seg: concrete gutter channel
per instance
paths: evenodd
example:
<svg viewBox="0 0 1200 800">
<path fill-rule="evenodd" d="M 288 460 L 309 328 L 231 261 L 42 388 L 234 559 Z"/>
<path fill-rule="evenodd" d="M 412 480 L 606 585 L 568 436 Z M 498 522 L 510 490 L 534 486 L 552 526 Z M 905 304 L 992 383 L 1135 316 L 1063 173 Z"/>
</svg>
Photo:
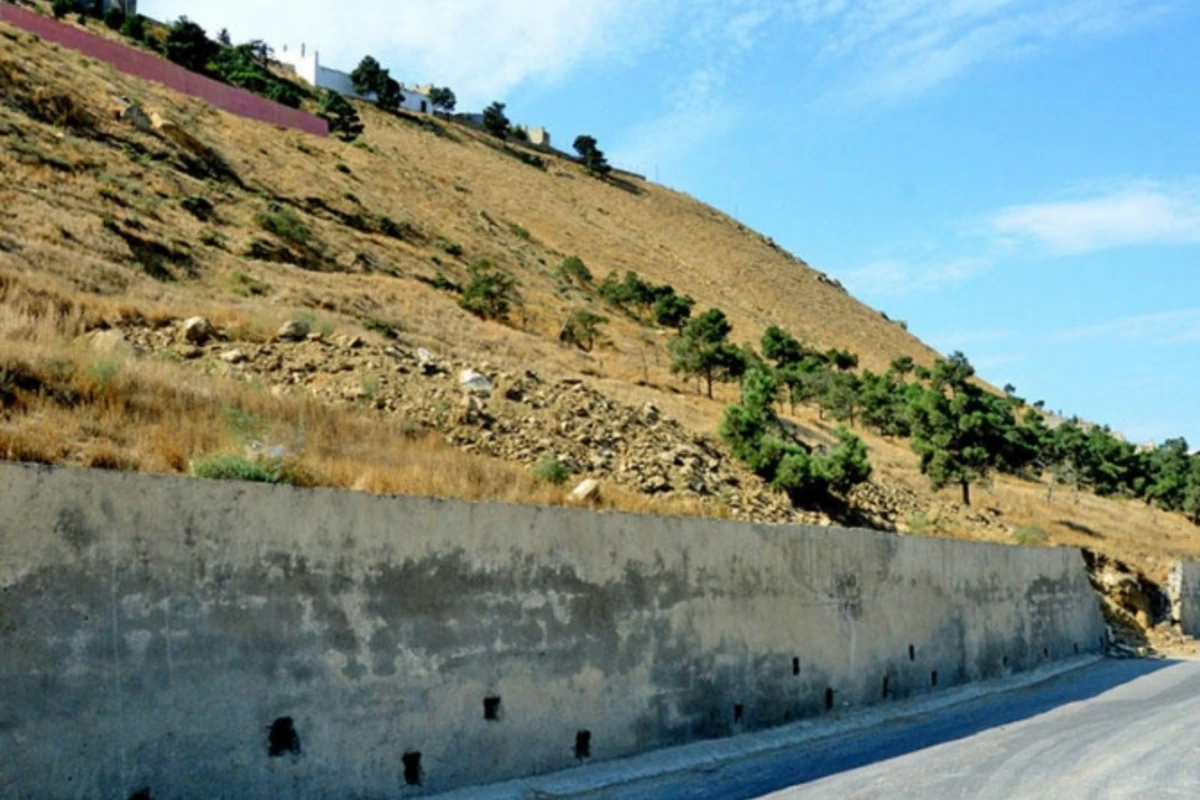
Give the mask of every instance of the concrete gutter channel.
<svg viewBox="0 0 1200 800">
<path fill-rule="evenodd" d="M 889 705 L 858 708 L 765 731 L 726 739 L 700 742 L 615 761 L 584 766 L 556 773 L 433 795 L 438 800 L 533 800 L 537 798 L 578 797 L 596 793 L 611 792 L 645 781 L 664 779 L 694 771 L 711 769 L 740 760 L 816 743 L 848 734 L 867 731 L 878 726 L 900 724 L 987 696 L 1021 690 L 1085 668 L 1105 660 L 1103 656 L 1087 655 L 1045 665 L 1024 673 L 951 689 L 932 695 L 899 701 Z"/>
</svg>

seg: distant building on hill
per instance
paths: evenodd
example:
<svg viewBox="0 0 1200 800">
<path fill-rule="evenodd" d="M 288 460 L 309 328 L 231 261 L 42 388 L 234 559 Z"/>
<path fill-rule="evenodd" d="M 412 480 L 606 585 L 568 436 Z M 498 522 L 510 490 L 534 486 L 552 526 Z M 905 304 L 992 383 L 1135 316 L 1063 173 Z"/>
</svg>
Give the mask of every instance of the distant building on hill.
<svg viewBox="0 0 1200 800">
<path fill-rule="evenodd" d="M 298 49 L 291 49 L 286 45 L 275 52 L 275 59 L 281 64 L 291 68 L 299 78 L 315 87 L 337 92 L 343 95 L 369 101 L 376 100 L 374 93 L 363 95 L 356 92 L 348 73 L 326 67 L 320 63 L 319 50 L 310 50 L 302 42 Z M 409 87 L 402 83 L 401 90 L 403 97 L 401 108 L 418 113 L 432 113 L 432 104 L 428 95 L 432 88 L 428 85 Z"/>
<path fill-rule="evenodd" d="M 530 144 L 539 147 L 550 149 L 552 148 L 550 132 L 543 127 L 529 128 L 521 124 L 518 128 L 524 131 Z"/>
</svg>

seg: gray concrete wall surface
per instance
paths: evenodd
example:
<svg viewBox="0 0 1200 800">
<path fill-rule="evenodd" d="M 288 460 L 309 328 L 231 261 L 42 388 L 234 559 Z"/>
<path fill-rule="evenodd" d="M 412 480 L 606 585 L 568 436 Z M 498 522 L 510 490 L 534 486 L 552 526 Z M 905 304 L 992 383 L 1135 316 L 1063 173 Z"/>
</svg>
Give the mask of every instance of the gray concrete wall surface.
<svg viewBox="0 0 1200 800">
<path fill-rule="evenodd" d="M 1021 670 L 1103 645 L 1104 626 L 1078 550 L 993 546 L 854 530 L 772 526 L 405 498 L 7 464 L 0 474 L 0 798 L 129 798 L 145 788 L 155 800 L 179 798 L 373 798 L 414 796 L 610 759 L 693 740 L 739 734 L 848 706 L 872 704 Z"/>
<path fill-rule="evenodd" d="M 1168 593 L 1172 603 L 1172 617 L 1181 627 L 1183 634 L 1200 638 L 1200 563 L 1183 561 L 1179 561 L 1174 564 L 1171 574 Z"/>
</svg>

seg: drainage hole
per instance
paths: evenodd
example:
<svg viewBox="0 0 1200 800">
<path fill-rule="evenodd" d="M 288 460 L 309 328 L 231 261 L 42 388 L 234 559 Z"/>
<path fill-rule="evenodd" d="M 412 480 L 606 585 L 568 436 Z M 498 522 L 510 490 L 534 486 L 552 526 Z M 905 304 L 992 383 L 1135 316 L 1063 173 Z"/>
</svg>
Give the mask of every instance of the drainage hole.
<svg viewBox="0 0 1200 800">
<path fill-rule="evenodd" d="M 574 753 L 576 759 L 581 760 L 591 758 L 591 741 L 592 735 L 590 731 L 586 730 L 578 731 L 575 738 Z"/>
<path fill-rule="evenodd" d="M 268 734 L 269 757 L 280 757 L 286 754 L 299 755 L 301 751 L 300 739 L 294 725 L 293 717 L 279 717 L 271 724 Z"/>
<path fill-rule="evenodd" d="M 421 753 L 415 751 L 402 754 L 402 759 L 404 770 L 404 777 L 406 785 L 413 786 L 421 786 L 423 779 L 423 772 L 421 762 Z"/>
<path fill-rule="evenodd" d="M 488 721 L 497 721 L 501 719 L 501 697 L 488 697 L 484 699 L 484 719 Z"/>
<path fill-rule="evenodd" d="M 792 672 L 793 676 L 799 676 L 801 671 L 801 667 L 800 660 L 797 656 L 792 659 Z"/>
<path fill-rule="evenodd" d="M 735 704 L 733 707 L 734 724 L 742 724 L 744 717 L 744 706 L 741 704 Z"/>
<path fill-rule="evenodd" d="M 834 707 L 834 690 L 828 687 L 825 691 L 825 707 L 826 711 L 832 711 Z"/>
</svg>

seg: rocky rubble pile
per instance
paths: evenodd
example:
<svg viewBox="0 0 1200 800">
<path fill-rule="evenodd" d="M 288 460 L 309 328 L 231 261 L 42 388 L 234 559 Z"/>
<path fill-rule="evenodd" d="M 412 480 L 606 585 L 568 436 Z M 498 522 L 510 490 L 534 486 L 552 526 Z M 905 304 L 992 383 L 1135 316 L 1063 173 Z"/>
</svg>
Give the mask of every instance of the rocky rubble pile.
<svg viewBox="0 0 1200 800">
<path fill-rule="evenodd" d="M 639 408 L 616 403 L 578 378 L 546 379 L 533 370 L 503 371 L 488 363 L 467 363 L 396 343 L 376 345 L 352 335 L 330 336 L 311 331 L 301 321 L 288 321 L 269 343 L 230 342 L 204 321 L 195 318 L 162 328 L 129 327 L 120 332 L 136 352 L 149 352 L 224 372 L 237 379 L 262 383 L 277 395 L 306 391 L 323 400 L 391 415 L 444 436 L 446 441 L 463 450 L 530 465 L 552 457 L 569 469 L 577 482 L 589 477 L 647 495 L 672 495 L 724 506 L 734 518 L 830 525 L 827 515 L 793 509 L 789 501 L 731 458 L 714 438 L 694 434 L 649 403 Z"/>
</svg>

